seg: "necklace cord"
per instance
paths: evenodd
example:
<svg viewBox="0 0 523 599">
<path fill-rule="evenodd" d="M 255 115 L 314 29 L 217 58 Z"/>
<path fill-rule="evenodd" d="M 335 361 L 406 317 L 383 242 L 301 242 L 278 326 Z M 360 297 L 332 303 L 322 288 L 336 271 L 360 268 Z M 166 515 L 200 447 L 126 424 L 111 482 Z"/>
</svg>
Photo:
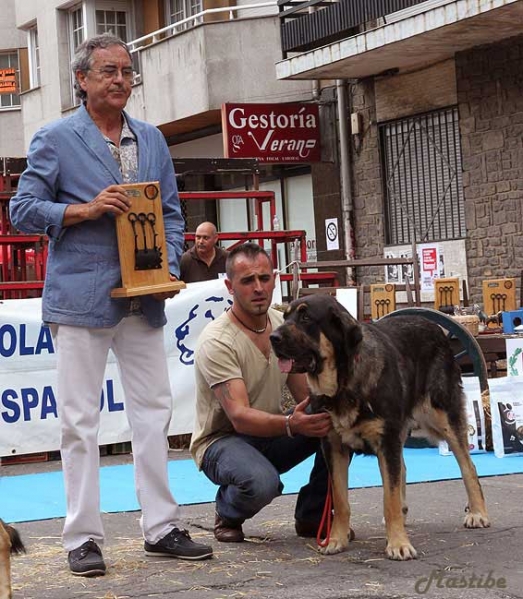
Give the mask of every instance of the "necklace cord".
<svg viewBox="0 0 523 599">
<path fill-rule="evenodd" d="M 239 323 L 247 329 L 256 334 L 262 334 L 266 331 L 269 321 L 268 313 L 266 313 L 266 322 L 264 327 L 260 329 L 255 329 L 250 327 L 241 320 L 234 311 L 232 307 L 230 309 L 233 316 L 237 319 Z"/>
</svg>

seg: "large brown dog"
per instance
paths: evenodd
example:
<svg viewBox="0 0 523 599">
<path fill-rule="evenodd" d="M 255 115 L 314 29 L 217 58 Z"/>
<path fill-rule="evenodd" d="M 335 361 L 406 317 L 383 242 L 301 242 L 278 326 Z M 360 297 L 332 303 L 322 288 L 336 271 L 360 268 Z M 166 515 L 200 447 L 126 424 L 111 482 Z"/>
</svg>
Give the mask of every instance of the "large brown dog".
<svg viewBox="0 0 523 599">
<path fill-rule="evenodd" d="M 386 555 L 391 559 L 404 560 L 416 558 L 417 554 L 407 535 L 404 524 L 407 508 L 405 500 L 405 467 L 401 450 L 414 420 L 433 438 L 446 440 L 458 461 L 468 496 L 468 506 L 463 526 L 470 528 L 489 527 L 490 523 L 480 484 L 468 450 L 467 425 L 459 366 L 455 362 L 448 340 L 438 325 L 422 317 L 397 315 L 369 324 L 358 323 L 332 296 L 322 294 L 309 296 L 292 302 L 285 314 L 285 321 L 271 336 L 271 341 L 283 372 L 307 372 L 315 410 L 324 409 L 332 415 L 333 429 L 322 442 L 332 479 L 334 516 L 329 543 L 319 550 L 327 555 L 347 550 L 350 525 L 350 508 L 348 500 L 348 466 L 353 453 L 377 454 L 384 490 L 384 515 L 387 537 Z"/>
<path fill-rule="evenodd" d="M 17 531 L 11 526 L 7 525 L 0 519 L 0 599 L 11 599 L 12 595 L 11 590 L 11 580 L 10 557 L 11 553 L 19 553 L 25 551 L 24 546 Z"/>
</svg>

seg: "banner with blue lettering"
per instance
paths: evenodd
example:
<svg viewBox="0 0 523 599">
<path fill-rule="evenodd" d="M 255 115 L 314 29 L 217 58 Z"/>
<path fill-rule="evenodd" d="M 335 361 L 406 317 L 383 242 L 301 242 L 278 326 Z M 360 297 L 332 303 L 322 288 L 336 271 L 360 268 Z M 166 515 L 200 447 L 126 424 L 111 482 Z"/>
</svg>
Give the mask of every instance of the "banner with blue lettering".
<svg viewBox="0 0 523 599">
<path fill-rule="evenodd" d="M 0 456 L 59 450 L 59 426 L 56 403 L 56 362 L 51 332 L 41 321 L 41 299 L 6 300 L 0 303 Z M 230 296 L 222 279 L 189 285 L 174 298 L 166 302 L 167 324 L 165 328 L 165 339 L 174 404 L 174 410 L 169 432 L 172 436 L 192 432 L 194 414 L 195 396 L 193 366 L 194 352 L 198 336 L 206 324 L 221 314 L 231 303 Z M 114 356 L 110 352 L 100 401 L 101 421 L 99 440 L 100 445 L 130 441 L 130 432 L 125 413 L 125 403 Z"/>
</svg>

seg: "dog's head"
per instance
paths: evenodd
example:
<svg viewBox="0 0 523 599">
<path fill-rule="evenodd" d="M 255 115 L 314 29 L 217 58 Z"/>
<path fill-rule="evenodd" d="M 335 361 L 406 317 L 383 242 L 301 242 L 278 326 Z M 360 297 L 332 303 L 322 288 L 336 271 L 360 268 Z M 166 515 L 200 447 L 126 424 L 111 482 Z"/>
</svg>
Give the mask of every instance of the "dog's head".
<svg viewBox="0 0 523 599">
<path fill-rule="evenodd" d="M 307 373 L 315 391 L 332 396 L 341 388 L 345 387 L 351 375 L 353 363 L 362 339 L 362 331 L 358 323 L 336 299 L 329 295 L 318 294 L 309 296 L 293 301 L 286 310 L 284 317 L 284 323 L 271 334 L 270 339 L 274 350 L 279 360 L 280 370 L 289 373 L 294 372 Z"/>
</svg>

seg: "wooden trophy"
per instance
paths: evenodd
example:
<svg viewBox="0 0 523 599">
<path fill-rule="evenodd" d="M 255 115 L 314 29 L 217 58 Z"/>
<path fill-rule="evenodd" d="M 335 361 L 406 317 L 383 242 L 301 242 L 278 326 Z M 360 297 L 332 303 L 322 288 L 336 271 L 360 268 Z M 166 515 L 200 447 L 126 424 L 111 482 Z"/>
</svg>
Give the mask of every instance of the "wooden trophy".
<svg viewBox="0 0 523 599">
<path fill-rule="evenodd" d="M 111 290 L 111 297 L 116 298 L 131 297 L 179 290 L 187 287 L 183 281 L 170 281 L 159 181 L 146 183 L 126 184 L 122 185 L 131 200 L 131 206 L 129 211 L 116 217 L 117 237 L 123 287 Z"/>
<path fill-rule="evenodd" d="M 484 311 L 488 316 L 496 315 L 498 312 L 513 311 L 517 309 L 516 296 L 516 278 L 502 278 L 500 279 L 491 279 L 483 280 L 482 284 Z"/>
<path fill-rule="evenodd" d="M 450 278 L 442 278 L 434 279 L 434 309 L 449 314 L 454 314 L 454 307 L 460 305 L 460 285 L 459 278 L 455 277 Z"/>
<path fill-rule="evenodd" d="M 371 315 L 372 320 L 376 320 L 385 315 L 388 314 L 396 309 L 396 305 L 395 288 L 394 284 L 388 283 L 383 283 L 381 284 L 371 284 L 370 287 Z"/>
</svg>

